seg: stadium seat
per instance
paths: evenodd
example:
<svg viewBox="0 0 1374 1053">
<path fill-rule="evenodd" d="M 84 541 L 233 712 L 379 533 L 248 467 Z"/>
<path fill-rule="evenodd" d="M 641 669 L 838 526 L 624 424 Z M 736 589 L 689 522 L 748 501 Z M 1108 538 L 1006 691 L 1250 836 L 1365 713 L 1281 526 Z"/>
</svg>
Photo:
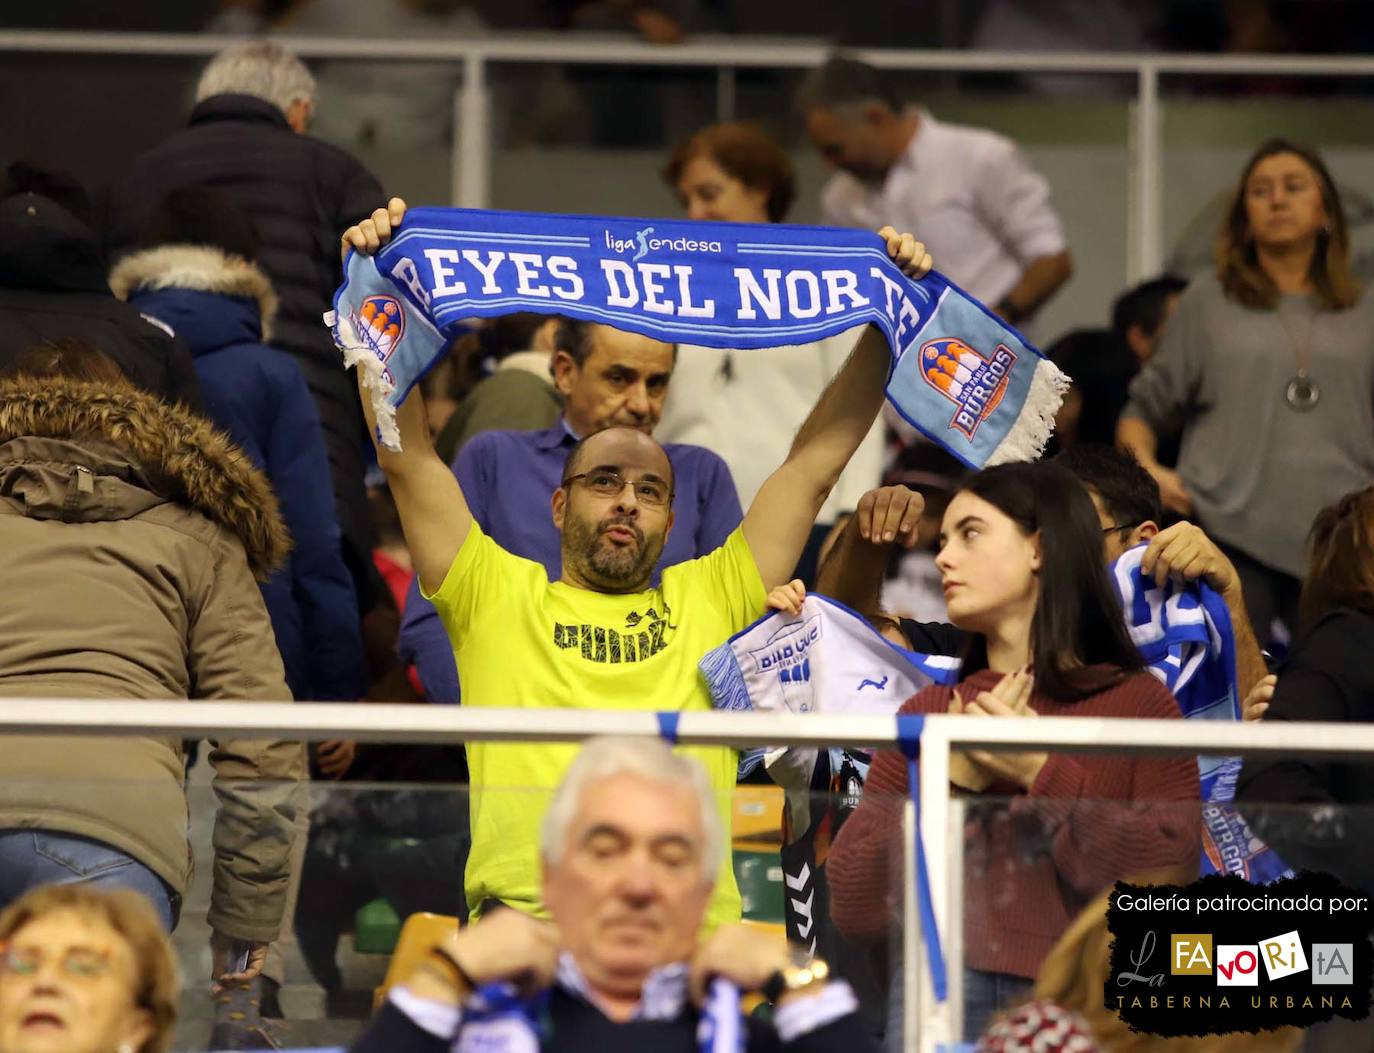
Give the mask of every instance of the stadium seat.
<svg viewBox="0 0 1374 1053">
<path fill-rule="evenodd" d="M 411 973 L 431 948 L 460 927 L 459 918 L 425 912 L 419 912 L 408 917 L 401 929 L 382 985 L 374 991 L 373 1007 L 375 1012 L 382 1005 L 390 988 L 403 977 Z M 375 906 L 375 902 L 362 909 Z"/>
<path fill-rule="evenodd" d="M 747 921 L 779 926 L 784 922 L 784 894 L 783 873 L 777 845 L 766 842 L 736 841 L 733 850 L 733 866 L 742 901 L 743 918 Z"/>
<path fill-rule="evenodd" d="M 736 841 L 763 841 L 781 844 L 782 813 L 784 801 L 782 788 L 775 786 L 745 784 L 736 787 L 733 800 L 733 836 Z"/>
<path fill-rule="evenodd" d="M 358 953 L 379 954 L 390 954 L 395 950 L 402 928 L 402 921 L 388 901 L 379 898 L 364 905 L 355 916 L 355 949 Z"/>
</svg>

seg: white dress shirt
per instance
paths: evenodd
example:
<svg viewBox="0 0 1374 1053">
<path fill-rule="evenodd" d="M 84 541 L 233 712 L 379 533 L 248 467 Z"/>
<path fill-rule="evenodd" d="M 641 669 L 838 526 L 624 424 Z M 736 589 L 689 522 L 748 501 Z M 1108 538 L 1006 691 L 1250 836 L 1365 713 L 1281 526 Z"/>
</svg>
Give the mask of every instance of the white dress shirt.
<svg viewBox="0 0 1374 1053">
<path fill-rule="evenodd" d="M 919 111 L 919 124 L 908 148 L 877 187 L 841 171 L 823 189 L 822 204 L 827 223 L 875 230 L 887 224 L 916 236 L 933 256 L 937 269 L 984 304 L 994 306 L 1014 287 L 1030 260 L 1064 251 L 1066 244 L 1058 215 L 1051 205 L 1049 184 L 1010 139 L 986 130 L 939 122 L 924 111 Z"/>
<path fill-rule="evenodd" d="M 727 350 L 681 346 L 660 422 L 653 435 L 661 443 L 689 443 L 709 448 L 725 461 L 734 479 L 741 506 L 746 512 L 763 483 L 784 461 L 797 432 L 825 388 L 844 363 L 862 331 L 858 328 L 810 344 L 757 350 Z M 879 485 L 885 458 L 884 430 L 880 417 L 855 453 L 817 518 L 817 524 L 831 524 L 839 513 L 853 510 L 863 493 Z"/>
</svg>

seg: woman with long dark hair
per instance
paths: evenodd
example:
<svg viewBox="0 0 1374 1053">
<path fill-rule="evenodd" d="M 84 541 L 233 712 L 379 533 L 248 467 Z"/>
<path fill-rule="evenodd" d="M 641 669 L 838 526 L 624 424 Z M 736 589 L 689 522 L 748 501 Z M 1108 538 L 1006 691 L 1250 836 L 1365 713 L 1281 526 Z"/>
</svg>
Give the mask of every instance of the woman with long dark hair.
<svg viewBox="0 0 1374 1053">
<path fill-rule="evenodd" d="M 932 686 L 914 695 L 900 710 L 909 714 L 962 713 L 989 719 L 1034 715 L 1180 719 L 1177 703 L 1160 681 L 1147 672 L 1126 630 L 1101 555 L 1101 527 L 1088 494 L 1069 472 L 1051 463 L 1015 463 L 984 470 L 965 482 L 944 513 L 938 562 L 951 622 L 973 635 L 957 688 Z M 951 774 L 958 788 L 989 799 L 971 806 L 965 857 L 965 1034 L 976 1036 L 994 1010 L 1027 993 L 1043 957 L 1084 905 L 1110 883 L 1137 870 L 1178 865 L 1181 877 L 1196 871 L 1199 854 L 1198 768 L 1193 758 L 974 752 L 952 758 Z M 887 936 L 900 895 L 893 878 L 901 872 L 900 806 L 907 789 L 906 764 L 899 752 L 885 751 L 875 757 L 859 807 L 841 831 L 830 854 L 831 912 L 840 931 L 852 939 L 875 941 Z"/>
<path fill-rule="evenodd" d="M 1130 449 L 1158 481 L 1166 507 L 1184 516 L 1195 516 L 1238 568 L 1250 618 L 1263 642 L 1275 616 L 1294 628 L 1305 527 L 1322 506 L 1374 478 L 1374 300 L 1362 291 L 1351 274 L 1349 234 L 1338 190 L 1320 155 L 1308 148 L 1275 138 L 1259 148 L 1244 168 L 1217 240 L 1215 273 L 1192 282 L 1168 323 L 1155 355 L 1131 384 L 1130 401 L 1118 426 L 1118 442 Z M 1181 434 L 1181 450 L 1176 471 L 1157 462 L 1158 439 Z"/>
<path fill-rule="evenodd" d="M 1344 496 L 1318 514 L 1311 531 L 1309 567 L 1301 598 L 1301 632 L 1281 671 L 1265 721 L 1302 721 L 1374 724 L 1374 559 L 1374 486 Z M 1330 872 L 1374 892 L 1374 765 L 1256 757 L 1244 763 L 1237 790 L 1238 801 L 1287 805 L 1282 809 L 1245 809 L 1260 833 L 1292 867 Z"/>
</svg>

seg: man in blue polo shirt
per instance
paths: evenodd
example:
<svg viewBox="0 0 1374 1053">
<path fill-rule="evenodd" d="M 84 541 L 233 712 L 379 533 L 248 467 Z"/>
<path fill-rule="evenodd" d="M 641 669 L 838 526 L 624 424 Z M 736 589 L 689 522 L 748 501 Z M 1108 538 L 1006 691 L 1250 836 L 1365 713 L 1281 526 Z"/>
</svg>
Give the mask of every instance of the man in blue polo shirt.
<svg viewBox="0 0 1374 1053">
<path fill-rule="evenodd" d="M 669 344 L 593 323 L 563 319 L 557 334 L 550 370 L 563 401 L 563 415 L 545 431 L 495 431 L 478 434 L 464 446 L 452 466 L 477 524 L 506 551 L 543 564 L 551 582 L 562 575 L 561 539 L 551 514 L 550 495 L 561 486 L 567 453 L 579 439 L 614 426 L 630 427 L 651 435 L 660 418 L 677 351 Z M 704 447 L 670 443 L 664 447 L 673 468 L 676 492 L 673 504 L 675 522 L 654 573 L 655 585 L 662 568 L 707 554 L 721 546 L 743 519 L 736 488 L 724 460 Z M 453 646 L 432 605 L 421 597 L 417 576 L 408 594 L 399 642 L 402 660 L 415 664 L 430 702 L 456 702 L 460 698 Z"/>
</svg>

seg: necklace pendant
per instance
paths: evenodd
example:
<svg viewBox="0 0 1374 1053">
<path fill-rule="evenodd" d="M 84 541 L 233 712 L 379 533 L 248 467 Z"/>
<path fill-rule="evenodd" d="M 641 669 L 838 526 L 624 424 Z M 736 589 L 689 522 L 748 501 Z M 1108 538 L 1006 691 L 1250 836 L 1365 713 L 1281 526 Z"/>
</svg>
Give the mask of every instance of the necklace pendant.
<svg viewBox="0 0 1374 1053">
<path fill-rule="evenodd" d="M 1285 400 L 1291 408 L 1299 412 L 1309 412 L 1319 403 L 1321 395 L 1320 388 L 1304 373 L 1299 373 L 1288 383 L 1285 393 Z"/>
</svg>

